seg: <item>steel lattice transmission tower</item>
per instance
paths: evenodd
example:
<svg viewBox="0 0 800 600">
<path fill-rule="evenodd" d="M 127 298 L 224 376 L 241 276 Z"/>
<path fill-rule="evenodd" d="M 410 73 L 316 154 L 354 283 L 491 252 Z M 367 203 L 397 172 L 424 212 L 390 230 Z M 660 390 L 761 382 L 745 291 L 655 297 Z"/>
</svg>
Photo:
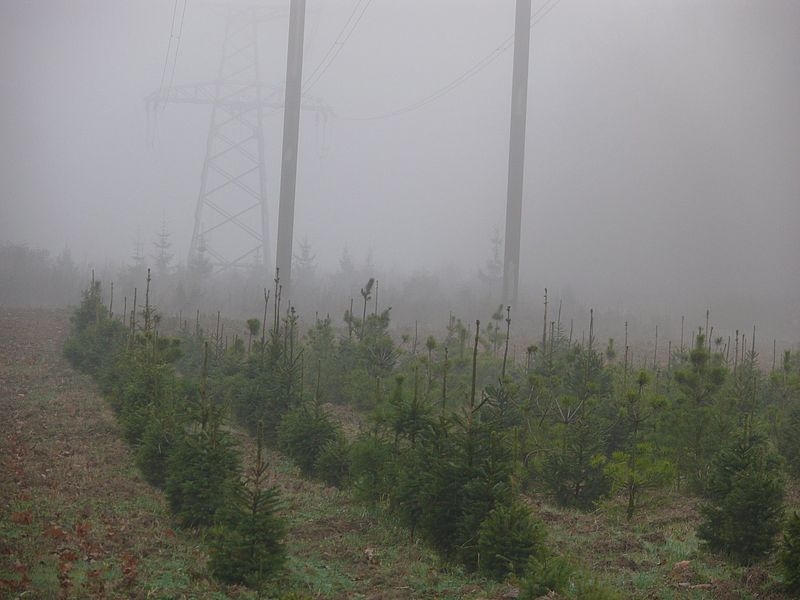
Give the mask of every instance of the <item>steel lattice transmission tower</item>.
<svg viewBox="0 0 800 600">
<path fill-rule="evenodd" d="M 149 110 L 155 110 L 167 103 L 211 105 L 212 110 L 189 255 L 190 265 L 205 251 L 214 270 L 261 265 L 268 271 L 272 267 L 272 256 L 270 248 L 264 125 L 265 114 L 283 109 L 279 88 L 265 84 L 261 78 L 258 38 L 258 24 L 282 16 L 281 12 L 257 7 L 232 7 L 227 12 L 222 54 L 216 81 L 166 87 L 156 91 L 147 98 Z M 320 103 L 303 106 L 325 112 Z"/>
</svg>

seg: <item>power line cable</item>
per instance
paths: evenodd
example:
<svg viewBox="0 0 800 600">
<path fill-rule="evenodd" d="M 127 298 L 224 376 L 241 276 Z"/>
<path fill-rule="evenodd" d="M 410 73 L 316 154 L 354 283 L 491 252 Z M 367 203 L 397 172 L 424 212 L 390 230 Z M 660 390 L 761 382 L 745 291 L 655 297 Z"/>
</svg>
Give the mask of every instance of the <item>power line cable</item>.
<svg viewBox="0 0 800 600">
<path fill-rule="evenodd" d="M 357 12 L 363 0 L 357 0 L 355 5 L 343 27 L 337 35 L 334 41 L 325 53 L 319 63 L 307 77 L 303 84 L 305 86 L 322 69 L 329 57 L 334 51 Z"/>
<path fill-rule="evenodd" d="M 408 105 L 384 113 L 364 117 L 342 116 L 337 117 L 342 120 L 359 121 L 379 120 L 399 116 L 419 109 L 437 100 L 458 87 L 479 73 L 495 61 L 513 46 L 514 34 L 506 38 L 492 51 L 448 83 L 426 96 Z M 561 0 L 547 0 L 531 17 L 531 29 L 540 22 L 558 5 Z"/>
<path fill-rule="evenodd" d="M 165 56 L 161 79 L 159 87 L 159 96 L 163 90 L 167 72 L 169 60 L 171 53 L 172 43 L 174 36 L 174 29 L 177 10 L 178 0 L 174 0 L 172 18 L 170 28 L 170 34 L 168 42 L 168 45 Z"/>
<path fill-rule="evenodd" d="M 184 0 L 180 23 L 178 31 L 175 54 L 173 62 L 172 67 L 170 78 L 170 82 L 168 87 L 172 87 L 174 80 L 175 71 L 179 54 L 182 35 L 183 25 L 184 27 L 185 16 L 188 0 Z"/>
<path fill-rule="evenodd" d="M 170 34 L 166 51 L 160 84 L 158 89 L 157 98 L 161 98 L 166 90 L 169 90 L 173 85 L 175 73 L 180 47 L 181 40 L 188 0 L 184 0 L 176 36 L 176 19 L 178 11 L 178 0 L 174 0 L 170 29 Z M 170 71 L 169 81 L 165 88 L 167 72 Z M 157 112 L 159 102 L 157 101 L 154 106 L 154 110 Z M 173 41 L 174 43 L 174 55 L 173 52 Z"/>
<path fill-rule="evenodd" d="M 358 26 L 373 0 L 357 0 L 355 5 L 343 27 L 332 44 L 326 52 L 320 62 L 306 79 L 303 83 L 303 91 L 305 92 L 311 89 L 324 75 L 338 56 L 353 33 Z"/>
<path fill-rule="evenodd" d="M 155 102 L 152 107 L 152 116 L 149 102 L 147 109 L 146 142 L 148 145 L 152 145 L 157 137 L 158 101 L 161 97 L 164 91 L 167 70 L 168 70 L 174 36 L 175 21 L 177 13 L 178 0 L 174 0 L 170 29 L 170 34 L 167 49 L 165 55 L 161 78 Z M 173 65 L 173 76 L 174 74 L 174 63 Z"/>
<path fill-rule="evenodd" d="M 367 0 L 367 2 L 351 28 L 342 42 L 337 48 L 334 54 L 322 72 L 318 74 L 317 78 L 308 86 L 309 88 L 314 86 L 325 73 L 344 48 L 344 46 L 353 34 L 356 29 L 363 18 L 367 10 L 373 1 L 374 0 Z"/>
</svg>

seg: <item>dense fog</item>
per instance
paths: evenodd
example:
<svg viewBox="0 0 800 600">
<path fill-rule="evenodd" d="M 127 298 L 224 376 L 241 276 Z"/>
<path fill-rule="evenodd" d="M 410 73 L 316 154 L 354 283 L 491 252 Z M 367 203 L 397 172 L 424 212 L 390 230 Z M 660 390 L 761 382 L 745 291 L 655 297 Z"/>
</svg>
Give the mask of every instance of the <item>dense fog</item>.
<svg viewBox="0 0 800 600">
<path fill-rule="evenodd" d="M 538 0 L 533 3 L 521 265 L 522 317 L 537 331 L 545 286 L 554 306 L 562 299 L 575 319 L 586 320 L 586 309 L 593 305 L 617 333 L 624 320 L 638 318 L 643 338 L 658 321 L 674 335 L 684 314 L 692 328 L 702 322 L 708 307 L 726 331 L 758 322 L 768 336 L 796 345 L 800 326 L 800 4 L 795 1 L 675 0 L 670 2 Z M 308 0 L 304 64 L 307 102 L 324 108 L 302 112 L 294 238 L 297 255 L 307 239 L 315 269 L 302 308 L 340 313 L 369 276 L 377 276 L 397 319 L 444 325 L 450 310 L 472 320 L 496 304 L 496 257 L 505 223 L 514 0 Z M 53 260 L 69 258 L 86 278 L 91 267 L 118 279 L 139 257 L 152 264 L 159 232 L 169 233 L 173 269 L 186 262 L 193 228 L 211 109 L 206 105 L 164 103 L 147 111 L 146 96 L 168 86 L 213 81 L 218 70 L 226 11 L 213 3 L 145 0 L 5 0 L 0 6 L 0 237 L 5 290 L 19 281 L 10 275 L 19 246 L 48 251 Z M 283 1 L 258 26 L 262 77 L 280 92 L 285 78 L 289 2 Z M 270 240 L 276 239 L 283 111 L 274 109 L 265 114 Z M 245 285 L 257 307 L 263 279 Z M 224 307 L 246 313 L 249 302 L 228 300 Z M 350 260 L 349 280 L 335 282 Z M 181 297 L 187 309 L 204 301 Z M 18 301 L 6 290 L 2 302 Z"/>
</svg>

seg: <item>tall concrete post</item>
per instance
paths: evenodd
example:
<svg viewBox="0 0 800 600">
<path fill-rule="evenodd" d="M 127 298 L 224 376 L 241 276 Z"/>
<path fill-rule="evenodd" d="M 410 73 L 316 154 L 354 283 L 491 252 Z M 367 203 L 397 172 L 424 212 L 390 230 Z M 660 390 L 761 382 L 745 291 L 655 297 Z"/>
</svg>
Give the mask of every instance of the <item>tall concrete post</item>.
<svg viewBox="0 0 800 600">
<path fill-rule="evenodd" d="M 505 239 L 502 300 L 504 304 L 515 305 L 517 301 L 520 257 L 520 249 L 526 124 L 528 77 L 530 38 L 531 0 L 517 0 L 516 6 L 511 115 Z"/>
<path fill-rule="evenodd" d="M 290 289 L 293 242 L 294 207 L 295 200 L 301 96 L 305 9 L 305 0 L 291 0 L 289 22 L 287 69 L 284 110 L 284 121 L 277 242 L 276 265 L 280 271 L 280 276 L 285 292 Z"/>
</svg>

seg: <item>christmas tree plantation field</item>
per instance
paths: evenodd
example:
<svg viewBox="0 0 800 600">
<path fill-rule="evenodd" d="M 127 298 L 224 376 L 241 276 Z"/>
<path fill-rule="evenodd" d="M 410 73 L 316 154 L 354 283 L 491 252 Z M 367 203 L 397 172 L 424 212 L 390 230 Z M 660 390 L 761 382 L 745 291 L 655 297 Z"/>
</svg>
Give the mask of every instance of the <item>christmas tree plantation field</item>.
<svg viewBox="0 0 800 600">
<path fill-rule="evenodd" d="M 112 412 L 89 378 L 71 369 L 61 355 L 69 327 L 69 311 L 0 309 L 0 494 L 0 598 L 255 598 L 253 590 L 221 585 L 208 575 L 206 543 L 201 532 L 177 528 L 161 494 L 143 480 Z M 291 460 L 269 451 L 270 483 L 280 490 L 288 558 L 284 571 L 268 588 L 267 597 L 290 599 L 368 599 L 457 598 L 497 600 L 516 597 L 525 591 L 515 584 L 491 584 L 465 575 L 460 568 L 442 563 L 435 553 L 386 516 L 380 505 L 367 505 L 353 499 L 350 493 L 301 478 Z M 695 534 L 700 518 L 696 501 L 674 490 L 654 493 L 628 523 L 623 499 L 611 499 L 589 513 L 557 508 L 539 494 L 526 496 L 535 516 L 545 524 L 548 548 L 572 567 L 570 592 L 549 598 L 783 598 L 772 562 L 752 567 L 734 567 L 703 550 Z M 353 435 L 363 418 L 350 408 L 329 405 L 324 408 Z M 587 595 L 579 580 L 595 580 L 617 595 Z M 245 460 L 255 455 L 252 439 L 235 431 Z M 787 509 L 800 506 L 796 482 L 787 489 Z"/>
<path fill-rule="evenodd" d="M 197 531 L 177 529 L 169 514 L 163 495 L 148 485 L 137 471 L 131 449 L 126 445 L 112 413 L 88 376 L 73 371 L 62 357 L 62 347 L 69 330 L 69 312 L 0 308 L 0 411 L 3 421 L 0 446 L 0 598 L 255 598 L 253 590 L 221 585 L 208 576 L 205 542 Z M 486 584 L 440 564 L 432 551 L 410 540 L 408 532 L 396 527 L 377 510 L 365 508 L 334 489 L 301 479 L 287 459 L 271 453 L 272 483 L 281 490 L 289 559 L 285 570 L 267 594 L 276 598 L 361 598 L 384 599 L 427 598 L 504 598 L 513 587 Z M 252 444 L 241 434 L 244 456 L 251 454 Z"/>
</svg>

